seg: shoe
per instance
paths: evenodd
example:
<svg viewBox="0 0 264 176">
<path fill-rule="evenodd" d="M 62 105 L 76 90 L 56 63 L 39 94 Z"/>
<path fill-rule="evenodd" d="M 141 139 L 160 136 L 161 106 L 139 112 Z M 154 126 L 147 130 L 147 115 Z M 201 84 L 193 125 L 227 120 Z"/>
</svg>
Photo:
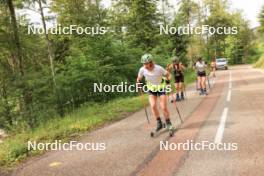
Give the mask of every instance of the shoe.
<svg viewBox="0 0 264 176">
<path fill-rule="evenodd" d="M 184 94 L 185 93 L 181 92 L 181 100 L 182 100 L 186 99 L 184 98 Z"/>
<path fill-rule="evenodd" d="M 200 89 L 200 91 L 199 95 L 204 95 L 204 93 L 203 89 Z"/>
<path fill-rule="evenodd" d="M 166 119 L 166 127 L 169 131 L 172 127 L 172 124 L 170 120 L 171 119 Z"/>
<path fill-rule="evenodd" d="M 205 88 L 203 92 L 205 92 L 202 94 L 207 95 L 208 95 L 207 92 L 207 90 Z"/>
<path fill-rule="evenodd" d="M 162 129 L 163 128 L 163 124 L 161 120 L 157 120 L 157 124 L 156 131 L 158 131 Z"/>
<path fill-rule="evenodd" d="M 176 102 L 181 101 L 179 94 L 177 92 L 176 97 L 176 101 L 178 101 Z"/>
</svg>

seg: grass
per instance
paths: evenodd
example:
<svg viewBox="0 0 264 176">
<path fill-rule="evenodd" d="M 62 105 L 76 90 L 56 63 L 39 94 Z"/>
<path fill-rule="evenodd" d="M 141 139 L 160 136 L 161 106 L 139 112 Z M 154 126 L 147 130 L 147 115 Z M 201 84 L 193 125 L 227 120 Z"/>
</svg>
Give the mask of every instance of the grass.
<svg viewBox="0 0 264 176">
<path fill-rule="evenodd" d="M 262 55 L 259 59 L 254 66 L 257 68 L 264 69 L 264 55 Z"/>
<path fill-rule="evenodd" d="M 196 72 L 191 69 L 187 69 L 189 70 L 186 70 L 185 75 L 185 82 L 187 85 L 195 81 L 196 79 Z"/>
<path fill-rule="evenodd" d="M 78 136 L 82 132 L 89 131 L 93 129 L 101 126 L 107 122 L 118 120 L 125 116 L 129 113 L 134 112 L 142 108 L 142 104 L 139 97 L 130 97 L 128 98 L 123 98 L 117 99 L 105 104 L 101 104 L 88 105 L 84 106 L 69 114 L 63 118 L 56 118 L 43 124 L 35 129 L 18 134 L 9 136 L 0 146 L 0 166 L 6 169 L 10 168 L 20 161 L 30 156 L 43 153 L 40 151 L 27 151 L 27 141 L 45 142 L 51 142 L 55 140 L 61 140 L 65 142 L 69 140 Z"/>
<path fill-rule="evenodd" d="M 56 140 L 61 140 L 62 142 L 66 142 L 72 139 L 77 138 L 81 134 L 99 127 L 107 123 L 122 119 L 130 113 L 140 110 L 143 106 L 141 100 L 139 96 L 135 97 L 131 97 L 116 99 L 110 102 L 103 104 L 87 104 L 67 115 L 64 118 L 54 117 L 54 119 L 46 122 L 34 129 L 17 134 L 10 135 L 0 146 L 0 167 L 6 170 L 10 169 L 20 162 L 31 156 L 39 155 L 43 153 L 43 151 L 29 151 L 27 148 L 27 141 L 33 141 L 47 143 L 52 142 Z M 187 84 L 193 82 L 195 79 L 195 73 L 192 71 L 187 71 L 185 74 L 185 79 Z M 147 98 L 144 99 L 147 101 Z"/>
</svg>

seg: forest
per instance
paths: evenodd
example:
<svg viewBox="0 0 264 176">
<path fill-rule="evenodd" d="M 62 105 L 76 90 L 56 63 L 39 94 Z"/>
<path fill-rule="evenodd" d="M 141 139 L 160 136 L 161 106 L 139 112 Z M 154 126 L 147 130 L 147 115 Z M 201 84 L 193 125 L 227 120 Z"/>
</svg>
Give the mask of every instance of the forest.
<svg viewBox="0 0 264 176">
<path fill-rule="evenodd" d="M 264 18 L 264 7 L 259 15 L 260 27 L 252 28 L 240 9 L 231 10 L 231 2 L 227 0 L 177 0 L 177 7 L 173 6 L 168 0 L 111 0 L 111 6 L 107 8 L 102 0 L 0 0 L 0 7 L 0 122 L 0 127 L 12 136 L 27 131 L 31 131 L 54 119 L 62 119 L 68 114 L 83 106 L 102 105 L 123 97 L 135 97 L 135 93 L 108 93 L 93 92 L 93 83 L 116 84 L 122 82 L 135 83 L 138 70 L 141 66 L 140 59 L 144 53 L 150 53 L 155 57 L 155 62 L 163 66 L 170 62 L 173 56 L 178 56 L 185 65 L 190 68 L 199 55 L 209 62 L 214 58 L 224 57 L 228 59 L 229 64 L 254 64 L 258 60 L 257 66 L 264 66 L 264 57 L 258 61 L 262 56 L 263 46 Z M 216 28 L 222 26 L 229 28 L 236 27 L 238 34 L 213 34 L 207 33 L 182 35 L 177 33 L 160 34 L 160 25 L 166 26 L 195 28 L 206 25 Z M 72 25 L 75 30 L 72 34 L 66 34 L 52 29 L 52 27 L 67 28 Z M 40 19 L 38 24 L 31 22 L 32 14 L 38 14 Z M 86 33 L 77 31 L 77 27 L 81 29 L 86 28 Z M 38 32 L 33 33 L 33 27 Z"/>
</svg>

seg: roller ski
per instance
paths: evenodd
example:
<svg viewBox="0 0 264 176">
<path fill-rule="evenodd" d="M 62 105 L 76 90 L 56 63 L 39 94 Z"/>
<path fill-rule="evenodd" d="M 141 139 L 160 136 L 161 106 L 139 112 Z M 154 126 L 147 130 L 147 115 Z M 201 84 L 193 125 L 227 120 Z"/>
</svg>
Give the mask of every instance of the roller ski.
<svg viewBox="0 0 264 176">
<path fill-rule="evenodd" d="M 200 93 L 198 94 L 202 96 L 203 95 L 208 95 L 207 90 L 205 89 L 201 89 Z"/>
<path fill-rule="evenodd" d="M 166 128 L 169 132 L 169 136 L 172 137 L 174 135 L 175 129 L 172 125 L 172 124 L 170 120 L 171 119 L 167 119 L 166 122 Z"/>
<path fill-rule="evenodd" d="M 157 121 L 157 126 L 156 130 L 151 132 L 150 135 L 152 138 L 157 136 L 162 133 L 161 132 L 161 131 L 165 132 L 166 131 L 161 130 L 165 128 L 167 132 L 168 131 L 171 138 L 174 134 L 175 130 L 175 129 L 172 125 L 170 121 L 167 120 L 165 125 L 165 123 L 164 123 L 160 120 Z"/>
</svg>

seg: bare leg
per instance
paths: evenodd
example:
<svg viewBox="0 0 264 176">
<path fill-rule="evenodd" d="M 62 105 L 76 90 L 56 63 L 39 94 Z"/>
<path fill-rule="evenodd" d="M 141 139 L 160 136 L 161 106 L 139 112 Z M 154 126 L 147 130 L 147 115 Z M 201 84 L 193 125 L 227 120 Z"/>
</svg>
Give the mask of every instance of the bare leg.
<svg viewBox="0 0 264 176">
<path fill-rule="evenodd" d="M 201 77 L 202 90 L 203 89 L 207 88 L 206 87 L 206 77 Z"/>
<path fill-rule="evenodd" d="M 182 89 L 183 85 L 182 87 L 182 82 L 179 82 L 178 86 L 179 84 L 179 92 L 183 92 L 183 87 Z"/>
<path fill-rule="evenodd" d="M 151 95 L 149 95 L 149 101 L 151 108 L 152 113 L 155 119 L 159 118 L 160 116 L 157 105 L 157 96 Z"/>
<path fill-rule="evenodd" d="M 176 93 L 179 93 L 179 85 L 180 84 L 176 83 L 175 84 Z"/>
<path fill-rule="evenodd" d="M 161 97 L 160 95 L 160 106 L 163 112 L 163 114 L 165 118 L 165 119 L 169 119 L 169 115 L 170 116 L 167 104 L 167 96 L 166 95 L 162 95 Z"/>
<path fill-rule="evenodd" d="M 201 90 L 202 88 L 202 82 L 201 77 L 198 77 L 198 89 Z"/>
</svg>

